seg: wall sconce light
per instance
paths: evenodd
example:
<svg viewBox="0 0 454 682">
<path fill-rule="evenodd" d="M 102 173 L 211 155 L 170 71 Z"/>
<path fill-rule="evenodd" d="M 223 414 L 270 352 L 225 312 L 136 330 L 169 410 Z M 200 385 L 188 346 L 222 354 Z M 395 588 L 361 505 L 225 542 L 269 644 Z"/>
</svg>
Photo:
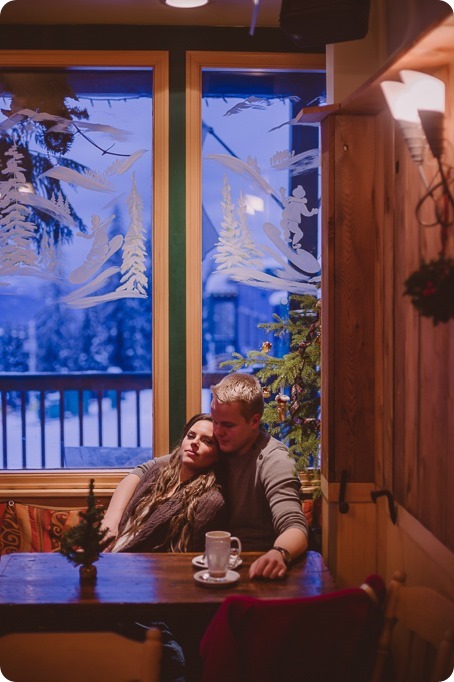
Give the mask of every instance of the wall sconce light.
<svg viewBox="0 0 454 682">
<path fill-rule="evenodd" d="M 443 126 L 445 106 L 445 84 L 439 79 L 420 72 L 405 70 L 400 72 L 401 82 L 391 81 L 385 81 L 380 84 L 393 118 L 398 122 L 407 143 L 411 155 L 415 162 L 419 164 L 423 163 L 423 156 L 425 145 L 427 141 L 433 154 L 437 159 L 441 157 L 443 150 Z"/>
<path fill-rule="evenodd" d="M 405 282 L 405 294 L 410 296 L 413 304 L 421 315 L 432 318 L 435 325 L 454 318 L 454 260 L 447 257 L 448 229 L 454 225 L 454 198 L 451 187 L 454 182 L 454 168 L 443 159 L 444 145 L 445 84 L 441 80 L 432 76 L 412 70 L 402 70 L 399 74 L 401 81 L 385 81 L 380 84 L 393 118 L 397 121 L 406 141 L 411 156 L 417 166 L 426 190 L 416 207 L 416 217 L 420 225 L 427 227 L 439 226 L 441 246 L 438 259 L 427 262 L 422 261 L 418 270 L 411 274 Z M 433 181 L 428 182 L 423 168 L 424 156 L 427 145 L 437 163 L 437 171 Z M 422 209 L 428 200 L 432 203 L 434 218 L 433 222 L 425 222 L 422 218 Z"/>
<path fill-rule="evenodd" d="M 397 121 L 406 141 L 411 156 L 417 165 L 422 179 L 427 189 L 427 194 L 422 198 L 417 207 L 418 221 L 421 207 L 430 196 L 435 206 L 436 224 L 449 225 L 454 222 L 454 199 L 449 186 L 453 179 L 453 168 L 442 162 L 444 150 L 445 85 L 441 80 L 427 74 L 410 70 L 402 70 L 399 74 L 401 81 L 385 81 L 380 84 L 393 118 Z M 422 165 L 427 144 L 437 162 L 438 168 L 437 177 L 432 183 L 428 183 Z"/>
</svg>

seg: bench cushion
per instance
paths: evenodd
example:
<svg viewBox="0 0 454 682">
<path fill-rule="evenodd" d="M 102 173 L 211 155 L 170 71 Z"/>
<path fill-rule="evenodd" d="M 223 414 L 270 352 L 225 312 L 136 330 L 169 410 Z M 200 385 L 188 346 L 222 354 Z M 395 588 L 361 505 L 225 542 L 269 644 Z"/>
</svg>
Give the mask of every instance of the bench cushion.
<svg viewBox="0 0 454 682">
<path fill-rule="evenodd" d="M 51 508 L 43 506 L 18 503 L 12 500 L 0 502 L 0 556 L 6 554 L 17 552 L 55 552 L 59 551 L 62 533 L 79 522 L 79 512 L 81 508 Z"/>
</svg>

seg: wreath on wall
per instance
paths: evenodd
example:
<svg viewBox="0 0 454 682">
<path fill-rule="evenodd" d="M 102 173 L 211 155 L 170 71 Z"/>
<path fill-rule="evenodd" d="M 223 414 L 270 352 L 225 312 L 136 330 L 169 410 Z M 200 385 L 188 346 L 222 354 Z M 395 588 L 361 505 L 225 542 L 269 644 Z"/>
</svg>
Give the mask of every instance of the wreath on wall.
<svg viewBox="0 0 454 682">
<path fill-rule="evenodd" d="M 441 255 L 439 258 L 428 262 L 422 261 L 419 268 L 409 276 L 405 282 L 405 289 L 404 294 L 411 297 L 411 302 L 422 316 L 432 318 L 434 326 L 454 318 L 454 260 Z"/>
</svg>

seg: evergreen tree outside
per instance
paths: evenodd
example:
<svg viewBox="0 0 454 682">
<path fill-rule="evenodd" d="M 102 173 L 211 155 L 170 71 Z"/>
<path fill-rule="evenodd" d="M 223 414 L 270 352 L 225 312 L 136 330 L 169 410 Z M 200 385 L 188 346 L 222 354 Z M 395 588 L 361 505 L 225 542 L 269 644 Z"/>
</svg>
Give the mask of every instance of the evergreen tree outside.
<svg viewBox="0 0 454 682">
<path fill-rule="evenodd" d="M 275 314 L 273 322 L 258 325 L 280 339 L 287 337 L 289 341 L 289 352 L 280 357 L 270 354 L 273 344 L 269 341 L 265 342 L 260 350 L 249 351 L 246 356 L 234 352 L 231 360 L 223 362 L 221 366 L 229 367 L 235 371 L 250 367 L 264 387 L 265 405 L 263 420 L 270 434 L 283 441 L 289 448 L 291 454 L 295 461 L 297 472 L 303 472 L 319 468 L 320 426 L 320 303 L 316 297 L 308 295 L 302 296 L 294 294 L 290 296 L 290 309 L 286 318 Z"/>
<path fill-rule="evenodd" d="M 37 371 L 44 372 L 50 372 L 71 371 L 77 369 L 77 359 L 74 352 L 74 339 L 78 337 L 78 327 L 74 312 L 70 310 L 61 302 L 62 290 L 56 282 L 45 286 L 43 299 L 45 304 L 36 316 L 36 327 L 39 338 L 37 349 Z"/>
<path fill-rule="evenodd" d="M 4 327 L 0 328 L 0 372 L 23 372 L 28 370 L 29 355 L 26 349 L 26 345 L 28 338 L 26 327 L 23 325 L 15 326 L 7 325 Z"/>
<path fill-rule="evenodd" d="M 109 366 L 109 357 L 107 339 L 107 334 L 103 324 L 103 319 L 102 306 L 95 306 L 91 308 L 85 309 L 80 327 L 80 346 L 78 356 L 78 371 L 105 371 Z"/>
<path fill-rule="evenodd" d="M 106 350 L 109 361 L 109 367 L 116 367 L 126 372 L 135 371 L 149 371 L 151 367 L 151 302 L 149 297 L 148 299 L 125 299 L 105 304 L 103 308 L 103 326 L 106 336 Z"/>
</svg>

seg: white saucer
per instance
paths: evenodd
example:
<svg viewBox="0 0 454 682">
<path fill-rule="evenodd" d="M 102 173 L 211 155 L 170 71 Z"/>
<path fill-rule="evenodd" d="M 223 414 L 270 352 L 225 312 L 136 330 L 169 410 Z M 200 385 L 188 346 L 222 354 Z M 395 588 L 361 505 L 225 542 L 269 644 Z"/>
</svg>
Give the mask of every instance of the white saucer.
<svg viewBox="0 0 454 682">
<path fill-rule="evenodd" d="M 207 568 L 207 564 L 204 555 L 198 555 L 192 559 L 193 566 L 200 568 Z M 234 555 L 230 557 L 229 564 L 229 568 L 232 569 L 239 568 L 242 564 L 242 559 Z"/>
<path fill-rule="evenodd" d="M 201 585 L 212 587 L 224 587 L 235 583 L 239 580 L 240 576 L 236 571 L 230 570 L 227 571 L 225 578 L 221 579 L 211 578 L 209 574 L 206 570 L 198 572 L 194 574 L 194 580 Z"/>
</svg>

